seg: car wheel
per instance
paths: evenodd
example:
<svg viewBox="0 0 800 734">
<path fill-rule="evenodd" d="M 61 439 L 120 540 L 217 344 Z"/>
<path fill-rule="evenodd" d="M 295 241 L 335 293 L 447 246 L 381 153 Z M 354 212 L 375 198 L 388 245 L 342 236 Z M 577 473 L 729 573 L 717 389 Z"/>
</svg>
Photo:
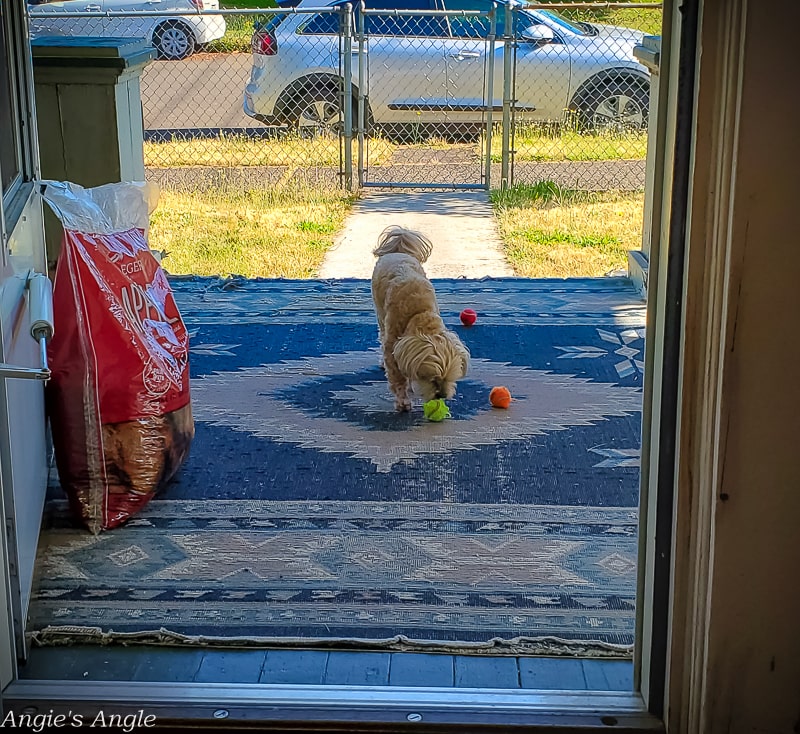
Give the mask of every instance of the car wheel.
<svg viewBox="0 0 800 734">
<path fill-rule="evenodd" d="M 193 32 L 185 24 L 175 21 L 169 21 L 159 26 L 154 33 L 154 45 L 158 51 L 159 58 L 169 60 L 181 60 L 192 54 L 195 49 L 196 43 Z"/>
<path fill-rule="evenodd" d="M 304 137 L 312 137 L 316 135 L 324 135 L 338 137 L 343 125 L 343 118 L 338 90 L 327 87 L 321 87 L 316 89 L 305 89 L 300 92 L 288 115 L 288 123 L 293 127 Z"/>
<path fill-rule="evenodd" d="M 627 132 L 647 129 L 649 106 L 649 93 L 639 80 L 621 79 L 607 81 L 592 87 L 587 91 L 581 94 L 572 107 L 577 113 L 581 128 L 594 131 Z"/>
</svg>

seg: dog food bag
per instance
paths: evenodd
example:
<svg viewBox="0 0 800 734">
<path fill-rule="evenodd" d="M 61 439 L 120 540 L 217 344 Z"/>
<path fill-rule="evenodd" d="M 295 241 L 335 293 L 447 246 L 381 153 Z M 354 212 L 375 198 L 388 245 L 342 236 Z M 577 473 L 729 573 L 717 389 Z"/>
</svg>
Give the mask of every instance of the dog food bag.
<svg viewBox="0 0 800 734">
<path fill-rule="evenodd" d="M 189 391 L 188 335 L 164 272 L 148 247 L 146 236 L 149 215 L 158 191 L 147 183 L 119 183 L 88 189 L 70 183 L 44 182 L 41 194 L 62 222 L 64 231 L 54 282 L 54 333 L 48 352 L 52 376 L 47 386 L 47 401 L 59 478 L 76 516 L 93 534 L 119 525 L 135 514 L 169 481 L 186 457 L 194 434 Z"/>
</svg>

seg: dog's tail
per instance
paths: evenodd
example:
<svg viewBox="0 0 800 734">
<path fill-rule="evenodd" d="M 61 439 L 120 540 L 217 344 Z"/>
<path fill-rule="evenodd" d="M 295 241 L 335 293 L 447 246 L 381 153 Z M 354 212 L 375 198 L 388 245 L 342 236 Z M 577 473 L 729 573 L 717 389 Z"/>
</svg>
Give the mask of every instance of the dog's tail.
<svg viewBox="0 0 800 734">
<path fill-rule="evenodd" d="M 410 255 L 417 259 L 420 263 L 424 263 L 430 256 L 432 252 L 432 244 L 426 237 L 417 232 L 394 225 L 386 228 L 381 234 L 378 240 L 378 245 L 372 253 L 377 257 L 394 253 L 402 253 Z"/>
</svg>

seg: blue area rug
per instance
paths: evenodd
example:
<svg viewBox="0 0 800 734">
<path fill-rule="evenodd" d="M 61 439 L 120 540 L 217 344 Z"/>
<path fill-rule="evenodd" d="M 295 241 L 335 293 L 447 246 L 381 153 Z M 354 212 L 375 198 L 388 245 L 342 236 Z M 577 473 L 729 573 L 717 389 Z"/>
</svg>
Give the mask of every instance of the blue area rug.
<svg viewBox="0 0 800 734">
<path fill-rule="evenodd" d="M 644 305 L 626 279 L 435 281 L 443 317 L 460 334 L 472 353 L 471 369 L 450 406 L 452 418 L 437 424 L 424 421 L 419 404 L 412 414 L 397 415 L 378 358 L 376 330 L 368 282 L 175 280 L 175 295 L 191 335 L 192 395 L 197 431 L 189 461 L 169 489 L 125 527 L 95 537 L 75 528 L 61 499 L 51 501 L 39 557 L 39 579 L 30 610 L 30 631 L 39 644 L 113 640 L 241 644 L 332 644 L 469 651 L 624 654 L 633 645 L 644 314 Z M 507 385 L 515 399 L 507 412 L 490 407 L 487 394 L 493 385 Z M 479 312 L 478 324 L 462 328 L 457 314 L 467 306 Z"/>
</svg>

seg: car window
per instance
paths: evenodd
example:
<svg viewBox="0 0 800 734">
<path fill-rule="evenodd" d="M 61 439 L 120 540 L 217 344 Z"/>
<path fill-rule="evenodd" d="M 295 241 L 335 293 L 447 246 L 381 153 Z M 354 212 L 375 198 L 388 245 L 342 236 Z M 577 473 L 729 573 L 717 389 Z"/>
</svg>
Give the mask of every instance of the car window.
<svg viewBox="0 0 800 734">
<path fill-rule="evenodd" d="M 539 10 L 534 13 L 534 16 L 541 16 L 538 18 L 534 18 L 535 22 L 542 22 L 551 27 L 556 26 L 555 30 L 565 30 L 572 34 L 583 36 L 587 35 L 586 31 L 571 23 L 562 16 L 554 11 L 546 10 Z"/>
<path fill-rule="evenodd" d="M 340 30 L 341 16 L 337 13 L 326 13 L 313 16 L 304 24 L 299 28 L 298 32 L 302 34 L 338 34 Z"/>
<path fill-rule="evenodd" d="M 425 11 L 437 9 L 437 3 L 432 0 L 367 0 L 366 7 L 372 10 L 396 10 L 412 10 Z"/>
<path fill-rule="evenodd" d="M 421 15 L 409 16 L 397 16 L 367 15 L 365 25 L 365 30 L 368 35 L 375 35 L 401 37 L 438 37 L 443 38 L 448 36 L 448 30 L 445 18 L 441 17 Z"/>
<path fill-rule="evenodd" d="M 366 15 L 365 26 L 366 34 L 387 36 L 440 37 L 446 37 L 448 33 L 446 18 L 427 15 L 423 13 L 435 9 L 441 9 L 435 0 L 368 0 L 367 7 L 371 10 L 407 10 L 420 11 L 420 15 L 405 16 L 379 15 Z"/>
<path fill-rule="evenodd" d="M 585 35 L 582 31 L 552 11 L 542 11 L 534 12 L 518 10 L 514 15 L 515 36 L 517 36 L 528 27 L 539 24 L 545 24 L 555 31 L 566 30 L 574 34 Z M 458 17 L 450 17 L 450 27 L 452 38 L 471 38 L 484 39 L 488 37 L 490 29 L 490 18 L 486 16 Z M 487 0 L 443 0 L 447 10 L 481 11 L 488 12 L 491 8 L 491 2 Z M 499 39 L 505 34 L 505 6 L 501 4 L 497 7 L 495 36 Z"/>
<path fill-rule="evenodd" d="M 370 0 L 366 6 L 371 10 L 384 10 L 391 11 L 396 9 L 420 11 L 419 15 L 406 16 L 382 15 L 367 15 L 365 21 L 365 31 L 368 35 L 424 37 L 445 37 L 449 34 L 445 18 L 423 14 L 435 7 L 431 0 Z M 298 30 L 303 34 L 316 34 L 337 35 L 340 29 L 340 15 L 333 13 L 315 15 Z M 358 13 L 357 7 L 354 15 Z"/>
<path fill-rule="evenodd" d="M 488 16 L 476 16 L 464 17 L 452 16 L 449 18 L 451 35 L 456 38 L 465 38 L 484 39 L 488 37 L 490 30 L 490 20 Z M 491 10 L 491 3 L 486 0 L 444 0 L 445 8 L 450 11 L 480 11 L 487 12 Z M 504 13 L 503 6 L 499 6 L 497 12 L 496 37 L 501 37 L 504 32 Z"/>
</svg>

